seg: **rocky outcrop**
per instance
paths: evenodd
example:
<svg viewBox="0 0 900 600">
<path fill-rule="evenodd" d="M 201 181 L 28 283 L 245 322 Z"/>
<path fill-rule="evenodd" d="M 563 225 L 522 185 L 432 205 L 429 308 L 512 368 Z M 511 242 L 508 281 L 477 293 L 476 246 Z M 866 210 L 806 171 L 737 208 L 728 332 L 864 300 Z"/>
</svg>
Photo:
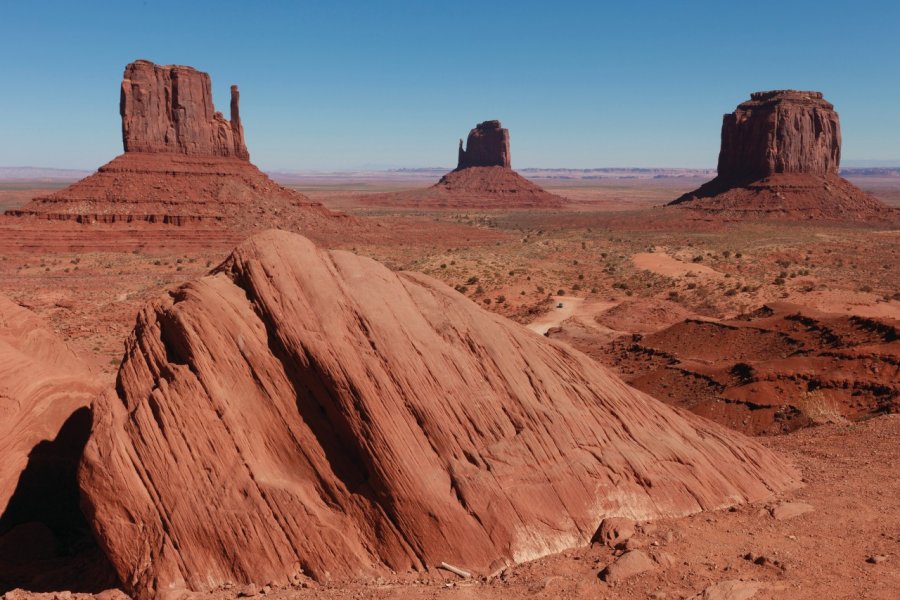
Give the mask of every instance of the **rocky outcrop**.
<svg viewBox="0 0 900 600">
<path fill-rule="evenodd" d="M 64 189 L 49 195 L 37 197 L 21 208 L 7 211 L 7 215 L 92 224 L 158 224 L 199 227 L 220 226 L 244 232 L 274 227 L 309 230 L 332 230 L 345 228 L 352 220 L 343 215 L 337 215 L 297 191 L 276 184 L 249 161 L 239 109 L 239 92 L 236 85 L 231 87 L 231 121 L 214 111 L 208 74 L 183 66 L 159 66 L 143 59 L 126 66 L 121 88 L 121 111 L 124 153 L 100 168 L 96 173 Z"/>
<path fill-rule="evenodd" d="M 509 130 L 502 127 L 499 120 L 492 120 L 480 123 L 469 132 L 465 150 L 461 139 L 459 146 L 457 170 L 472 167 L 484 167 L 497 166 L 511 169 Z"/>
<path fill-rule="evenodd" d="M 0 396 L 0 463 L 0 510 L 5 509 L 15 490 L 18 480 L 28 461 L 28 455 L 38 442 L 54 438 L 68 419 L 81 408 L 88 407 L 99 388 L 88 370 L 36 315 L 0 295 Z"/>
<path fill-rule="evenodd" d="M 795 484 L 797 475 L 779 457 L 754 442 L 689 414 L 678 412 L 629 387 L 589 358 L 488 312 L 434 279 L 416 273 L 396 273 L 373 261 L 344 251 L 323 251 L 299 235 L 272 230 L 249 238 L 211 275 L 167 293 L 141 310 L 118 376 L 116 392 L 100 399 L 80 478 L 86 510 L 127 591 L 142 599 L 185 589 L 209 590 L 224 584 L 277 584 L 308 577 L 323 581 L 430 570 L 443 561 L 477 574 L 487 574 L 506 562 L 523 561 L 588 542 L 604 516 L 624 516 L 642 520 L 690 513 L 758 499 Z"/>
<path fill-rule="evenodd" d="M 797 220 L 810 219 L 862 220 L 896 218 L 893 210 L 839 176 L 841 137 L 839 118 L 832 104 L 825 100 L 820 92 L 788 90 L 751 93 L 751 99 L 739 105 L 733 113 L 724 115 L 717 177 L 699 188 L 676 199 L 672 204 L 723 217 Z"/>
<path fill-rule="evenodd" d="M 126 66 L 121 87 L 120 113 L 122 118 L 123 145 L 126 152 L 146 152 L 153 153 L 168 152 L 199 156 L 233 157 L 249 161 L 239 114 L 239 94 L 237 86 L 231 87 L 231 122 L 213 108 L 210 75 L 190 67 L 174 65 L 160 66 L 145 60 L 138 60 Z"/>
<path fill-rule="evenodd" d="M 769 435 L 789 432 L 812 424 L 865 420 L 881 414 L 900 412 L 900 330 L 897 321 L 820 312 L 808 307 L 784 303 L 772 303 L 752 313 L 719 322 L 687 319 L 649 334 L 623 337 L 605 347 L 590 346 L 586 340 L 570 340 L 594 357 L 616 368 L 632 385 L 665 402 L 689 410 L 744 433 Z"/>
<path fill-rule="evenodd" d="M 18 585 L 34 590 L 63 588 L 98 591 L 116 581 L 111 569 L 92 541 L 89 528 L 80 511 L 76 472 L 91 426 L 90 404 L 101 388 L 92 374 L 36 315 L 0 295 L 0 458 L 0 594 Z"/>
<path fill-rule="evenodd" d="M 735 112 L 723 116 L 721 147 L 718 165 L 719 178 L 737 183 L 754 181 L 772 175 L 784 173 L 799 173 L 823 176 L 838 174 L 841 148 L 841 138 L 839 118 L 832 104 L 823 99 L 823 93 L 789 90 L 752 93 L 750 100 L 739 105 Z"/>
</svg>

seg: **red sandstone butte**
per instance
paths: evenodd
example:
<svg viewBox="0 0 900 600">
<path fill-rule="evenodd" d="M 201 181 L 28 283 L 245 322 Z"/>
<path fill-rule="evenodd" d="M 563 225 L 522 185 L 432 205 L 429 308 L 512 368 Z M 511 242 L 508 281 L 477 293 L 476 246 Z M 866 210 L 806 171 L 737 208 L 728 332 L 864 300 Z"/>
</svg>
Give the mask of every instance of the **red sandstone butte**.
<svg viewBox="0 0 900 600">
<path fill-rule="evenodd" d="M 302 576 L 325 582 L 434 569 L 443 562 L 483 575 L 508 562 L 526 561 L 589 542 L 604 517 L 619 516 L 642 520 L 693 513 L 761 499 L 797 484 L 797 473 L 772 452 L 753 441 L 696 416 L 673 409 L 628 386 L 589 357 L 484 310 L 437 280 L 418 273 L 397 273 L 372 260 L 344 251 L 324 251 L 300 235 L 270 230 L 247 239 L 210 275 L 162 295 L 142 309 L 128 343 L 115 390 L 96 401 L 94 430 L 85 452 L 80 479 L 86 514 L 128 593 L 142 599 L 233 584 L 283 584 Z"/>
<path fill-rule="evenodd" d="M 751 93 L 751 99 L 739 105 L 733 113 L 724 115 L 717 177 L 699 188 L 676 199 L 671 204 L 725 217 L 793 219 L 856 219 L 891 218 L 894 211 L 839 176 L 841 137 L 839 118 L 832 104 L 824 100 L 822 93 L 811 91 L 777 90 Z"/>
<path fill-rule="evenodd" d="M 444 176 L 432 187 L 422 190 L 412 190 L 395 193 L 367 195 L 361 199 L 362 203 L 383 206 L 437 208 L 533 208 L 538 209 L 559 208 L 565 205 L 566 199 L 548 192 L 511 169 L 509 133 L 497 119 L 480 123 L 470 131 L 465 149 L 460 139 L 457 168 Z"/>
<path fill-rule="evenodd" d="M 509 130 L 502 127 L 499 120 L 492 120 L 480 123 L 469 132 L 465 150 L 463 146 L 463 142 L 460 138 L 457 170 L 471 167 L 484 167 L 497 166 L 511 169 Z"/>
<path fill-rule="evenodd" d="M 183 225 L 219 225 L 241 231 L 280 227 L 309 231 L 340 230 L 352 220 L 343 215 L 337 215 L 300 193 L 276 184 L 249 161 L 239 110 L 239 93 L 236 85 L 231 88 L 231 121 L 227 120 L 213 108 L 210 75 L 185 66 L 159 66 L 145 60 L 139 60 L 126 66 L 121 87 L 120 108 L 124 153 L 99 169 L 96 173 L 58 192 L 34 199 L 21 209 L 6 211 L 11 216 L 32 216 L 53 220 L 111 224 L 136 223 Z"/>
<path fill-rule="evenodd" d="M 198 156 L 234 157 L 249 161 L 239 114 L 239 94 L 237 86 L 231 86 L 231 121 L 225 119 L 222 114 L 214 109 L 209 75 L 186 66 L 159 66 L 145 60 L 138 60 L 126 66 L 121 87 L 120 113 L 122 118 L 123 145 L 126 152 L 145 152 L 150 153 L 167 152 Z"/>
</svg>

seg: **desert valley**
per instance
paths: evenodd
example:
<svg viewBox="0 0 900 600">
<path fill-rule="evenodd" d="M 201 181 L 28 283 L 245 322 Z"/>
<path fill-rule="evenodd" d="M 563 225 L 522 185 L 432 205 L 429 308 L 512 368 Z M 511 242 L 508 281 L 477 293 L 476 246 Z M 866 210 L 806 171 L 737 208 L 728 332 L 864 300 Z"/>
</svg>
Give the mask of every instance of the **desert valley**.
<svg viewBox="0 0 900 600">
<path fill-rule="evenodd" d="M 751 91 L 737 107 L 725 106 L 717 169 L 514 169 L 515 136 L 490 114 L 447 152 L 457 168 L 330 173 L 262 172 L 246 144 L 238 86 L 232 86 L 228 119 L 214 109 L 210 75 L 192 68 L 138 60 L 125 66 L 120 95 L 123 152 L 92 173 L 0 170 L 0 590 L 6 598 L 295 598 L 378 599 L 627 598 L 732 600 L 779 598 L 898 598 L 900 582 L 900 168 L 842 168 L 839 110 L 815 91 Z"/>
</svg>

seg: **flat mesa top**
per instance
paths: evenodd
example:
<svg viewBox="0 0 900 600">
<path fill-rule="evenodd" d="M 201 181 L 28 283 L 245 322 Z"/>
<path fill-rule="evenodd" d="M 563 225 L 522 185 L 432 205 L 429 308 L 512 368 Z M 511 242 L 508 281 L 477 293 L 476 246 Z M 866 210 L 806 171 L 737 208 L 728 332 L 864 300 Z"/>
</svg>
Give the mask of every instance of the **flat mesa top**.
<svg viewBox="0 0 900 600">
<path fill-rule="evenodd" d="M 149 60 L 143 59 L 137 59 L 128 65 L 128 67 L 138 66 L 139 65 L 162 70 L 181 70 L 204 73 L 190 66 L 172 64 L 170 65 L 159 65 Z"/>
<path fill-rule="evenodd" d="M 824 99 L 822 92 L 812 91 L 788 90 L 773 90 L 767 91 L 752 92 L 750 100 L 740 103 L 739 108 L 766 106 L 783 103 L 818 106 L 833 109 L 832 105 Z"/>
<path fill-rule="evenodd" d="M 786 89 L 784 90 L 775 90 L 755 92 L 751 93 L 751 100 L 786 99 L 823 99 L 823 93 L 815 91 L 805 91 Z"/>
</svg>

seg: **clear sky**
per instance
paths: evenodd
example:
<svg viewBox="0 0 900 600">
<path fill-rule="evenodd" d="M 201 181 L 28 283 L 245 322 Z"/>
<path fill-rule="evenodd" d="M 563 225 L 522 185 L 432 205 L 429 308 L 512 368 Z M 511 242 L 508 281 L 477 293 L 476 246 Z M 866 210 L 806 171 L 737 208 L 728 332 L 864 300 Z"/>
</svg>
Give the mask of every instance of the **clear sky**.
<svg viewBox="0 0 900 600">
<path fill-rule="evenodd" d="M 339 169 L 454 166 L 457 140 L 479 121 L 498 118 L 511 130 L 513 167 L 713 167 L 717 157 L 721 116 L 757 90 L 788 88 L 821 90 L 841 114 L 844 158 L 900 161 L 900 1 L 687 1 L 584 1 L 325 1 L 319 2 L 83 1 L 0 0 L 0 166 L 95 168 L 120 153 L 119 86 L 125 64 L 138 58 L 189 65 L 210 73 L 217 108 L 228 114 L 228 85 L 239 83 L 246 136 L 253 162 L 266 169 Z"/>
</svg>

